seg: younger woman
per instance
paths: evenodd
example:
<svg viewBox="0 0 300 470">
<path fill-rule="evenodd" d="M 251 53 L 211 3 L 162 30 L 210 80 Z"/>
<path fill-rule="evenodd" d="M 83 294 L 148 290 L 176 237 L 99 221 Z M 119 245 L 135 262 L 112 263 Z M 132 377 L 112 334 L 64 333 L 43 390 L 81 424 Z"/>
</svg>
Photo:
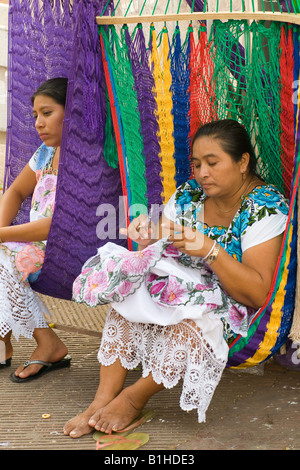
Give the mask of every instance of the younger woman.
<svg viewBox="0 0 300 470">
<path fill-rule="evenodd" d="M 42 301 L 30 286 L 30 281 L 36 279 L 43 264 L 46 245 L 55 204 L 55 195 L 66 98 L 67 78 L 54 78 L 43 83 L 32 97 L 33 111 L 36 129 L 43 143 L 32 156 L 29 162 L 1 198 L 0 205 L 0 354 L 1 368 L 10 366 L 13 350 L 10 339 L 12 332 L 17 340 L 20 335 L 36 340 L 37 346 L 30 358 L 11 375 L 13 381 L 22 382 L 34 379 L 53 369 L 70 365 L 70 358 L 66 357 L 67 348 L 45 321 L 43 312 L 48 312 Z M 33 194 L 30 216 L 30 222 L 19 225 L 11 225 L 24 200 Z"/>
</svg>

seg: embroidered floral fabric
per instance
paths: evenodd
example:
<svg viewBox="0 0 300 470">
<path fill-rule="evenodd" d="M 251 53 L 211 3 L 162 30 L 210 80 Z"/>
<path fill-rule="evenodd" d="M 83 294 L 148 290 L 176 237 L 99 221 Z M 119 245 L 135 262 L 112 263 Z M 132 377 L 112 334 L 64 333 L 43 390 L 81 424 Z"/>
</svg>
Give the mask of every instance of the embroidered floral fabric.
<svg viewBox="0 0 300 470">
<path fill-rule="evenodd" d="M 57 175 L 57 171 L 51 168 L 55 148 L 46 147 L 44 143 L 35 153 L 32 157 L 29 163 L 30 167 L 36 172 L 36 177 L 37 183 L 32 198 L 32 203 L 30 217 L 31 221 L 40 219 L 46 217 L 52 217 L 54 210 Z M 0 245 L 0 249 L 4 250 L 7 255 L 11 257 L 14 268 L 14 273 L 20 281 L 32 281 L 36 279 L 44 261 L 46 243 L 42 242 L 27 243 L 17 242 L 7 242 Z"/>
<path fill-rule="evenodd" d="M 0 335 L 3 336 L 11 330 L 17 339 L 20 334 L 31 338 L 34 328 L 47 327 L 42 311 L 49 313 L 40 299 L 30 287 L 30 282 L 36 280 L 44 262 L 46 243 L 42 242 L 27 243 L 21 242 L 5 242 L 0 245 Z M 51 217 L 54 210 L 57 172 L 51 167 L 55 149 L 47 147 L 43 144 L 35 153 L 29 162 L 30 166 L 36 173 L 37 184 L 32 199 L 32 205 L 30 216 L 31 221 L 46 217 Z"/>
<path fill-rule="evenodd" d="M 176 222 L 182 225 L 194 227 L 216 241 L 232 256 L 241 262 L 243 250 L 242 247 L 243 240 L 251 233 L 255 242 L 248 242 L 247 247 L 254 244 L 258 244 L 283 232 L 285 227 L 288 211 L 288 206 L 287 201 L 274 185 L 260 185 L 255 188 L 244 198 L 241 206 L 235 215 L 229 227 L 217 226 L 210 227 L 200 221 L 198 217 L 203 206 L 204 201 L 206 197 L 205 193 L 199 185 L 196 180 L 190 180 L 182 185 L 175 193 L 175 206 L 172 212 Z M 263 239 L 259 238 L 263 232 Z"/>
<path fill-rule="evenodd" d="M 170 245 L 167 239 L 162 239 L 144 249 L 143 251 L 131 252 L 112 243 L 108 243 L 98 250 L 98 254 L 86 262 L 82 271 L 75 281 L 73 287 L 73 299 L 79 303 L 84 303 L 92 307 L 97 305 L 110 303 L 113 307 L 129 320 L 163 325 L 174 324 L 188 318 L 197 320 L 204 312 L 225 320 L 229 326 L 227 336 L 231 330 L 238 334 L 246 335 L 248 330 L 249 316 L 247 307 L 235 301 L 224 293 L 216 277 L 203 261 L 195 260 L 188 265 L 186 256 Z M 197 306 L 196 311 L 188 307 Z M 137 307 L 140 313 L 135 314 Z"/>
</svg>

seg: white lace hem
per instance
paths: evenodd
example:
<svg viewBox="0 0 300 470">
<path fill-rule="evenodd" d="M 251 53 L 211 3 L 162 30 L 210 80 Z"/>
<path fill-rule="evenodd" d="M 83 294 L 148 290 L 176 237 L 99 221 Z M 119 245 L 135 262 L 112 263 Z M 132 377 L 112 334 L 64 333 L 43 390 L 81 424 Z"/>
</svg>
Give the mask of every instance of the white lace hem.
<svg viewBox="0 0 300 470">
<path fill-rule="evenodd" d="M 206 413 L 216 388 L 220 380 L 227 361 L 227 354 L 222 358 L 217 358 L 201 331 L 192 320 L 187 320 L 175 325 L 164 326 L 129 322 L 112 309 L 107 318 L 103 333 L 102 341 L 98 356 L 98 360 L 102 365 L 109 366 L 119 359 L 123 367 L 130 370 L 142 363 L 142 375 L 145 379 L 151 373 L 155 382 L 169 389 L 177 385 L 181 379 L 183 383 L 180 401 L 180 406 L 183 411 L 197 410 L 199 423 L 205 422 Z"/>
<path fill-rule="evenodd" d="M 10 330 L 18 341 L 20 335 L 31 339 L 35 328 L 47 328 L 48 326 L 43 313 L 51 314 L 40 298 L 32 289 L 28 283 L 19 281 L 15 273 L 12 260 L 4 251 L 0 249 L 0 336 L 4 337 Z"/>
</svg>

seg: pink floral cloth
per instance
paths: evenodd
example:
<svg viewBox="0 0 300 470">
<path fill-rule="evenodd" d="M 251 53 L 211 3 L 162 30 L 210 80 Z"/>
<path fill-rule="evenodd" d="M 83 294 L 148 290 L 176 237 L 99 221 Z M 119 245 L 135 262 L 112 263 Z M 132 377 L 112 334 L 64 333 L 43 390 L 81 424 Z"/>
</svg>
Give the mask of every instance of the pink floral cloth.
<svg viewBox="0 0 300 470">
<path fill-rule="evenodd" d="M 34 192 L 33 196 L 32 205 L 32 209 L 37 212 L 39 216 L 48 217 L 52 217 L 54 212 L 57 177 L 55 174 L 51 174 L 47 173 L 43 175 L 42 170 L 37 170 L 36 174 L 37 176 L 37 185 Z"/>
<path fill-rule="evenodd" d="M 187 318 L 196 320 L 206 313 L 223 320 L 235 333 L 247 335 L 249 320 L 248 309 L 225 294 L 216 276 L 204 262 L 196 259 L 187 265 L 186 257 L 171 245 L 166 239 L 162 239 L 141 251 L 131 252 L 112 243 L 108 243 L 99 249 L 97 255 L 88 260 L 73 285 L 73 299 L 79 303 L 84 303 L 91 307 L 108 303 L 128 320 L 162 325 L 175 324 Z"/>
</svg>

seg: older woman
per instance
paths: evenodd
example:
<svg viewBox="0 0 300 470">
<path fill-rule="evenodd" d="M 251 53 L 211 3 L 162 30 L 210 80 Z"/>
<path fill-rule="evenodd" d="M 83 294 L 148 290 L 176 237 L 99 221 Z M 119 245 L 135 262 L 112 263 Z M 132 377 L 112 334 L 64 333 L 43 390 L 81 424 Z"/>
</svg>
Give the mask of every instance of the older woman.
<svg viewBox="0 0 300 470">
<path fill-rule="evenodd" d="M 263 182 L 256 173 L 256 161 L 249 137 L 243 126 L 230 119 L 207 124 L 198 130 L 193 140 L 192 151 L 194 178 L 179 187 L 166 205 L 161 223 L 157 230 L 148 226 L 143 216 L 133 219 L 127 234 L 139 244 L 139 251 L 133 253 L 110 243 L 98 250 L 97 256 L 89 260 L 74 285 L 74 300 L 92 305 L 110 302 L 112 307 L 107 319 L 99 352 L 100 370 L 100 384 L 94 400 L 87 410 L 67 423 L 63 431 L 72 437 L 78 437 L 95 429 L 108 433 L 122 429 L 135 419 L 152 395 L 160 390 L 173 387 L 182 379 L 183 383 L 180 405 L 183 410 L 197 409 L 199 422 L 205 421 L 205 414 L 228 359 L 228 344 L 237 333 L 246 336 L 252 315 L 265 301 L 269 291 L 279 252 L 287 217 L 287 203 L 276 188 Z M 141 361 L 143 370 L 142 377 L 134 384 L 123 389 L 124 381 L 128 370 L 137 366 Z"/>
</svg>

